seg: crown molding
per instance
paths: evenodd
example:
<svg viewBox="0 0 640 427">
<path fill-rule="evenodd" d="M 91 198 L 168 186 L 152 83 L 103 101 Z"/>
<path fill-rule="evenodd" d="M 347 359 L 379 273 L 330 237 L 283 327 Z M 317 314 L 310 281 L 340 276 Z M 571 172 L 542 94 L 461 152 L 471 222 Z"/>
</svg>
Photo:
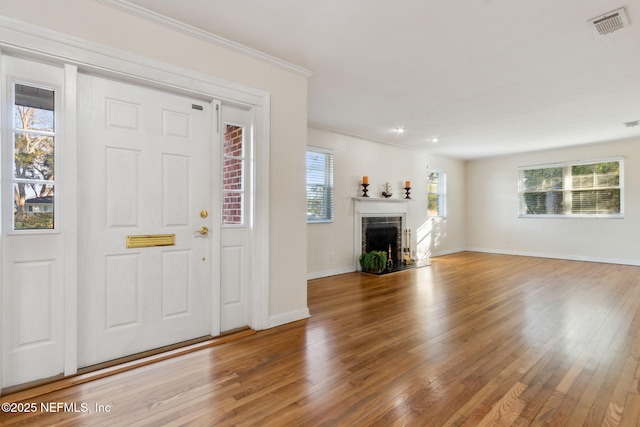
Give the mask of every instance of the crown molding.
<svg viewBox="0 0 640 427">
<path fill-rule="evenodd" d="M 308 78 L 313 74 L 312 71 L 305 68 L 264 53 L 241 44 L 227 39 L 152 11 L 133 4 L 125 0 L 96 0 L 100 2 L 123 11 L 131 15 L 137 16 L 147 20 L 175 30 L 205 41 L 246 55 L 288 71 L 301 75 Z"/>
</svg>

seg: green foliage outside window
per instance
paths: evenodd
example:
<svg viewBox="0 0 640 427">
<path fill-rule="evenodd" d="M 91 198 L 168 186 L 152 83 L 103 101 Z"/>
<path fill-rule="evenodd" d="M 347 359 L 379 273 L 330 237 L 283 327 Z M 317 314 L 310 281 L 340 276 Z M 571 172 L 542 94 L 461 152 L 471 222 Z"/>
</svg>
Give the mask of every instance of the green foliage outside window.
<svg viewBox="0 0 640 427">
<path fill-rule="evenodd" d="M 594 163 L 567 164 L 559 166 L 525 169 L 520 170 L 521 206 L 521 215 L 529 216 L 542 215 L 563 215 L 600 216 L 617 215 L 622 214 L 621 160 Z"/>
<path fill-rule="evenodd" d="M 14 130 L 13 170 L 14 230 L 45 229 L 54 229 L 54 199 L 55 177 L 54 157 L 55 143 L 54 96 L 53 90 L 20 84 L 15 84 L 15 98 L 13 126 Z"/>
</svg>

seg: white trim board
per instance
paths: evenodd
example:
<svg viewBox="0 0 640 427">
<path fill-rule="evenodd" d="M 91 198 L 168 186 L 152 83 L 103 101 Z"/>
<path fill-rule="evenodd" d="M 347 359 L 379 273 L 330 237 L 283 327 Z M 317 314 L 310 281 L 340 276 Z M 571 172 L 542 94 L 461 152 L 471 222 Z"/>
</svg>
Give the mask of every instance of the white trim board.
<svg viewBox="0 0 640 427">
<path fill-rule="evenodd" d="M 141 81 L 151 85 L 173 89 L 186 95 L 203 97 L 201 94 L 214 92 L 217 98 L 224 100 L 240 101 L 253 105 L 265 106 L 267 95 L 266 91 L 245 86 L 209 75 L 96 43 L 6 17 L 0 15 L 0 48 L 4 54 L 16 54 L 39 59 L 48 59 L 54 62 L 76 65 L 80 71 L 88 71 L 100 75 L 117 75 L 129 80 Z"/>
<path fill-rule="evenodd" d="M 349 273 L 357 271 L 353 266 L 348 266 L 350 267 L 345 267 L 322 271 L 310 273 L 307 274 L 307 280 L 311 280 L 321 278 L 333 276 L 343 274 Z"/>
<path fill-rule="evenodd" d="M 308 308 L 306 308 L 284 313 L 278 314 L 270 317 L 269 322 L 268 328 L 272 328 L 296 321 L 305 319 L 310 317 L 310 313 Z"/>
<path fill-rule="evenodd" d="M 468 250 L 463 248 L 464 249 L 453 249 L 441 251 L 436 251 L 432 252 L 428 258 L 429 259 L 436 257 L 449 255 L 466 251 Z"/>
<path fill-rule="evenodd" d="M 482 248 L 467 248 L 463 251 L 486 253 L 493 254 L 520 256 L 554 259 L 577 261 L 593 262 L 611 264 L 627 265 L 636 266 L 640 266 L 640 261 L 631 259 L 621 259 L 573 255 L 560 254 L 536 252 L 503 250 Z"/>
</svg>

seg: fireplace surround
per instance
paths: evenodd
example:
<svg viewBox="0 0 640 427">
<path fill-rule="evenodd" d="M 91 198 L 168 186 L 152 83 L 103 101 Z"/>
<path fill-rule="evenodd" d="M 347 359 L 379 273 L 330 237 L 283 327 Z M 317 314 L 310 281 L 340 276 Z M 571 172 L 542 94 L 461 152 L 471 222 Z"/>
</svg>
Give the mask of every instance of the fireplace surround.
<svg viewBox="0 0 640 427">
<path fill-rule="evenodd" d="M 406 228 L 407 200 L 401 199 L 382 199 L 354 197 L 354 262 L 356 270 L 360 270 L 359 260 L 360 254 L 374 250 L 383 250 L 388 253 L 391 244 L 391 253 L 394 267 L 402 266 L 402 248 L 406 246 L 403 232 Z"/>
</svg>

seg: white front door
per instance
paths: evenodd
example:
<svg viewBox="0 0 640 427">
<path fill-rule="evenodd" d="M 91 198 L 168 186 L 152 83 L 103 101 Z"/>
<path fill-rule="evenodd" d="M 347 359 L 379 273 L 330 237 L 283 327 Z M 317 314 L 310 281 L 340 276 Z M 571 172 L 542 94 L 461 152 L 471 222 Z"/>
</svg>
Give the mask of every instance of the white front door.
<svg viewBox="0 0 640 427">
<path fill-rule="evenodd" d="M 250 325 L 250 305 L 249 284 L 251 270 L 249 252 L 249 246 L 252 220 L 253 170 L 252 165 L 253 145 L 252 110 L 229 105 L 223 105 L 222 112 L 222 184 L 222 203 L 221 245 L 220 249 L 221 265 L 220 271 L 221 333 Z"/>
<path fill-rule="evenodd" d="M 92 76 L 80 75 L 78 82 L 78 193 L 79 218 L 78 227 L 79 257 L 78 290 L 78 363 L 81 367 L 212 334 L 212 318 L 211 241 L 204 227 L 211 228 L 212 193 L 211 189 L 213 114 L 210 102 Z"/>
</svg>

